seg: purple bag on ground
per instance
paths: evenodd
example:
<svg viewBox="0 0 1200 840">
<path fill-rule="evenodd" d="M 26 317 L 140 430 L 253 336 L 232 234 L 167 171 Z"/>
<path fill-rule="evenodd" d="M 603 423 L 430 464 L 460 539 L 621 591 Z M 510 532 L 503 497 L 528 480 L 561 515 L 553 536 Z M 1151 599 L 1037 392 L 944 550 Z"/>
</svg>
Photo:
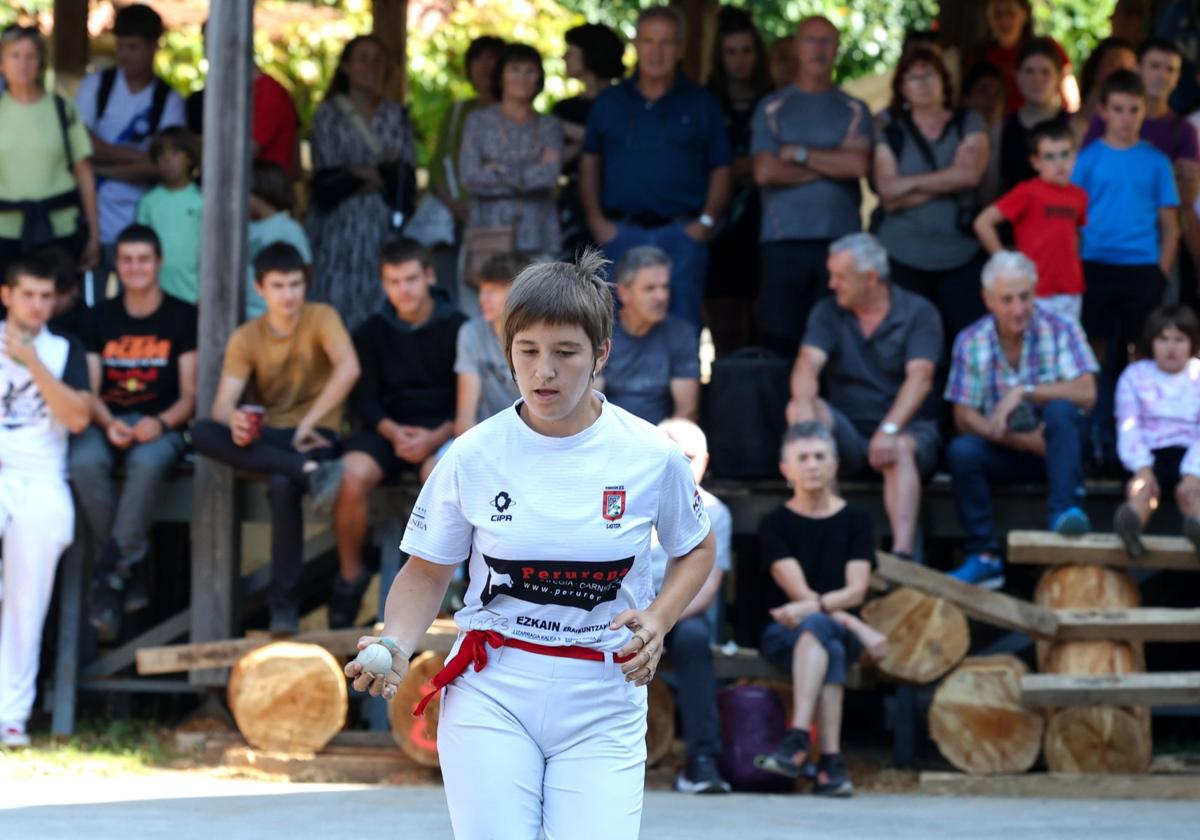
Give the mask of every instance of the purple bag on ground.
<svg viewBox="0 0 1200 840">
<path fill-rule="evenodd" d="M 781 701 L 771 689 L 760 685 L 740 685 L 724 689 L 718 695 L 721 735 L 723 746 L 719 761 L 720 770 L 735 790 L 751 792 L 791 792 L 795 786 L 794 781 L 759 769 L 753 765 L 756 755 L 772 752 L 782 739 L 786 729 L 785 710 Z"/>
</svg>

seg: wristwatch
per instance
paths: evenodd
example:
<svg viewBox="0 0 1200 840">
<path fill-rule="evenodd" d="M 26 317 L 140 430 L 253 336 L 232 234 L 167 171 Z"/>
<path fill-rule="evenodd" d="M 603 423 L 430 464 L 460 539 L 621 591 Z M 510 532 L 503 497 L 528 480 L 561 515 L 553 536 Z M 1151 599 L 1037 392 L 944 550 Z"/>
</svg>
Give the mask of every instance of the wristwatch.
<svg viewBox="0 0 1200 840">
<path fill-rule="evenodd" d="M 716 223 L 715 219 L 708 213 L 702 213 L 697 220 L 698 222 L 710 230 L 714 228 Z"/>
<path fill-rule="evenodd" d="M 1036 386 L 1033 384 L 1028 384 L 1028 383 L 1023 386 L 1023 399 L 1029 399 L 1033 396 Z"/>
<path fill-rule="evenodd" d="M 805 165 L 809 157 L 809 150 L 806 146 L 800 145 L 795 150 L 792 157 L 793 162 L 799 165 Z"/>
<path fill-rule="evenodd" d="M 899 425 L 893 422 L 885 422 L 880 425 L 879 430 L 886 435 L 893 436 L 899 433 L 900 429 Z"/>
</svg>

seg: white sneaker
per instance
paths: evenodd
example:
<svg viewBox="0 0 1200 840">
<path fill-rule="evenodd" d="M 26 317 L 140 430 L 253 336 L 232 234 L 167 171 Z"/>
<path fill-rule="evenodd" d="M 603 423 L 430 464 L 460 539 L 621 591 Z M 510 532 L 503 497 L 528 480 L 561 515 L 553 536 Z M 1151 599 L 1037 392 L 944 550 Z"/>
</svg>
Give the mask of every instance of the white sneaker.
<svg viewBox="0 0 1200 840">
<path fill-rule="evenodd" d="M 7 748 L 25 748 L 31 746 L 31 740 L 23 725 L 11 724 L 5 724 L 0 730 L 0 746 Z"/>
</svg>

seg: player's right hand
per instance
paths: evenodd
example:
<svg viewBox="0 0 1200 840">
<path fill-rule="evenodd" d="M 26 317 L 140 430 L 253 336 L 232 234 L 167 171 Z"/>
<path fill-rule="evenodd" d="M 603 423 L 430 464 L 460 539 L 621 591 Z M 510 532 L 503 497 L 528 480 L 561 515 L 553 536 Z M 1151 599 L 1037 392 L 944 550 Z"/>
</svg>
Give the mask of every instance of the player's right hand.
<svg viewBox="0 0 1200 840">
<path fill-rule="evenodd" d="M 401 656 L 393 654 L 392 668 L 389 673 L 381 675 L 365 672 L 361 664 L 352 659 L 345 667 L 344 672 L 352 681 L 352 686 L 355 690 L 367 692 L 372 698 L 381 696 L 388 701 L 394 699 L 399 685 L 407 674 L 409 667 L 409 661 Z M 380 637 L 372 636 L 362 636 L 357 643 L 357 649 L 361 651 L 370 645 L 379 641 Z"/>
</svg>

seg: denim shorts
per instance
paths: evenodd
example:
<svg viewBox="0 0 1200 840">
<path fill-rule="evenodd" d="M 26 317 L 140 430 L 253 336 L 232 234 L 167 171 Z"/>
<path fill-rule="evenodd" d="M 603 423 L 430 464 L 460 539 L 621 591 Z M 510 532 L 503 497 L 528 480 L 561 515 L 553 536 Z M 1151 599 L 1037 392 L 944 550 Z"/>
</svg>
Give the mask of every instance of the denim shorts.
<svg viewBox="0 0 1200 840">
<path fill-rule="evenodd" d="M 803 633 L 811 633 L 826 651 L 829 658 L 824 684 L 845 685 L 849 666 L 857 661 L 862 652 L 862 645 L 854 635 L 824 612 L 808 615 L 796 628 L 788 628 L 773 620 L 763 631 L 760 647 L 760 654 L 774 665 L 790 673 L 792 669 L 793 648 Z"/>
</svg>

